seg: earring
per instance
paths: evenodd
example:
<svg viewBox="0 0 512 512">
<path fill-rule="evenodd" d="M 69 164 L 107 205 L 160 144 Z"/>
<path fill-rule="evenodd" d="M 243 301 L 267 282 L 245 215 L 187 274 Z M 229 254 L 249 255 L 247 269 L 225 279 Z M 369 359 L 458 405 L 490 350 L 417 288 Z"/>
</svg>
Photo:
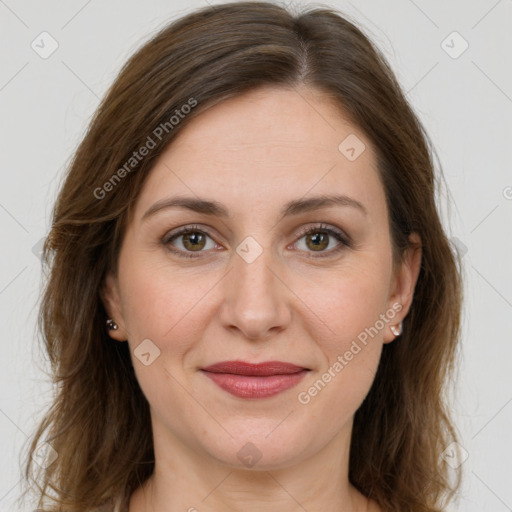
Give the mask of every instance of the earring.
<svg viewBox="0 0 512 512">
<path fill-rule="evenodd" d="M 391 326 L 390 328 L 392 332 L 395 336 L 399 336 L 402 332 L 403 324 L 401 321 L 397 326 Z"/>
<path fill-rule="evenodd" d="M 107 319 L 106 323 L 109 330 L 116 330 L 118 329 L 118 325 L 115 323 L 113 319 Z"/>
</svg>

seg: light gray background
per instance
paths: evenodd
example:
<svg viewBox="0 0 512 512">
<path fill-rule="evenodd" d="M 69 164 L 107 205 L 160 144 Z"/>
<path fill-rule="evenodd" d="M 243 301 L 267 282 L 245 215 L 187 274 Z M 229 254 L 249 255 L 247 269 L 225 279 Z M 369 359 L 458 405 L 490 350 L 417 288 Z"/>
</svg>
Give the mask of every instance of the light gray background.
<svg viewBox="0 0 512 512">
<path fill-rule="evenodd" d="M 512 358 L 512 273 L 511 268 L 512 228 L 512 173 L 510 152 L 512 144 L 512 0 L 448 1 L 402 0 L 335 1 L 323 2 L 349 15 L 382 48 L 435 144 L 449 185 L 439 199 L 448 231 L 463 252 L 467 285 L 463 335 L 463 359 L 453 406 L 468 459 L 463 463 L 465 478 L 459 506 L 449 509 L 467 512 L 497 512 L 512 511 L 512 380 L 510 369 Z M 25 0 L 0 0 L 0 75 L 1 143 L 0 220 L 2 244 L 0 275 L 1 354 L 0 359 L 0 512 L 16 510 L 14 501 L 20 491 L 19 455 L 50 397 L 50 387 L 43 371 L 46 362 L 34 338 L 34 328 L 41 274 L 36 245 L 49 229 L 49 213 L 63 172 L 100 99 L 129 55 L 166 22 L 206 3 L 202 1 L 166 1 L 74 0 L 66 2 Z M 59 44 L 57 50 L 45 60 L 31 48 L 32 40 L 42 46 L 40 34 L 46 30 Z M 457 31 L 470 46 L 457 58 L 451 58 L 463 48 L 463 41 L 450 33 Z M 449 196 L 454 207 L 445 208 Z"/>
</svg>

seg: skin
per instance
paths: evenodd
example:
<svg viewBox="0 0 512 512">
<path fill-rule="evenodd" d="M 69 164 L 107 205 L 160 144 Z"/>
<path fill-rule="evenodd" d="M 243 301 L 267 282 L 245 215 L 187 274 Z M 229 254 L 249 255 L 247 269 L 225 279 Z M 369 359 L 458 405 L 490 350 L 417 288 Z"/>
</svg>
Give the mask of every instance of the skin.
<svg viewBox="0 0 512 512">
<path fill-rule="evenodd" d="M 405 253 L 402 263 L 393 268 L 392 249 L 384 191 L 375 164 L 375 154 L 369 139 L 317 90 L 265 87 L 222 102 L 193 119 L 158 159 L 139 196 L 120 251 L 118 275 L 107 274 L 102 295 L 108 313 L 120 327 L 110 337 L 129 343 L 137 378 L 150 405 L 156 462 L 154 475 L 132 495 L 129 511 L 208 511 L 283 512 L 300 510 L 351 511 L 381 510 L 348 482 L 348 457 L 354 415 L 371 388 L 383 346 L 396 338 L 390 328 L 404 319 L 410 307 L 421 261 L 420 239 L 411 234 L 415 246 Z M 254 362 L 281 360 L 311 369 L 297 386 L 268 399 L 243 399 L 224 392 L 199 370 L 220 361 L 236 359 Z M 299 402 L 298 393 L 311 387 L 348 349 L 361 333 L 396 304 L 402 308 L 307 405 Z M 232 216 L 223 218 L 178 208 L 163 209 L 142 221 L 143 214 L 159 200 L 179 195 L 205 198 L 223 203 Z M 345 194 L 363 204 L 366 214 L 353 207 L 337 205 L 280 219 L 280 211 L 286 202 L 335 192 Z M 345 232 L 354 240 L 351 247 L 343 246 L 333 235 L 318 250 L 299 229 L 322 224 Z M 186 244 L 182 235 L 163 245 L 164 235 L 190 224 L 207 233 L 205 241 Z M 349 134 L 355 134 L 367 147 L 357 159 L 351 162 L 337 147 Z M 237 246 L 248 236 L 253 237 L 264 252 L 250 264 L 236 253 Z M 146 367 L 132 352 L 147 338 L 159 348 L 160 356 Z M 242 463 L 236 454 L 249 441 L 262 456 L 252 468 Z M 170 252 L 169 247 L 195 256 L 187 259 Z"/>
</svg>

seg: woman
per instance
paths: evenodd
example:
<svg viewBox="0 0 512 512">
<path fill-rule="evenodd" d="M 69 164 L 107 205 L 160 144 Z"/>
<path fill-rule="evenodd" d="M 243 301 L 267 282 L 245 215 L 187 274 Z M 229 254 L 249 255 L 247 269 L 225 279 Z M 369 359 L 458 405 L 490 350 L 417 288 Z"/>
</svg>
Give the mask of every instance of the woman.
<svg viewBox="0 0 512 512">
<path fill-rule="evenodd" d="M 359 29 L 331 9 L 312 9 L 296 15 L 270 3 L 242 2 L 204 8 L 168 25 L 129 60 L 101 104 L 73 160 L 55 206 L 52 227 L 43 251 L 49 272 L 39 322 L 58 387 L 56 398 L 32 443 L 26 476 L 38 483 L 41 510 L 191 511 L 260 510 L 397 511 L 431 512 L 443 510 L 461 481 L 452 481 L 442 453 L 457 437 L 443 394 L 458 351 L 461 286 L 458 264 L 443 230 L 435 204 L 435 179 L 428 139 L 383 57 Z"/>
</svg>

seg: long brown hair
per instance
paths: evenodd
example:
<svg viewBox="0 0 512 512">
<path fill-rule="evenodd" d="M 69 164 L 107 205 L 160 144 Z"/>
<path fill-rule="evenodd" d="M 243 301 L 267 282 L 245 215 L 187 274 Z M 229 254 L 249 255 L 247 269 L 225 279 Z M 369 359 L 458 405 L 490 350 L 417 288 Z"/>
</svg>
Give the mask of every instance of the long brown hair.
<svg viewBox="0 0 512 512">
<path fill-rule="evenodd" d="M 457 436 L 447 405 L 446 387 L 456 368 L 462 295 L 460 263 L 442 228 L 436 205 L 437 180 L 429 138 L 407 101 L 384 57 L 355 24 L 329 8 L 311 7 L 296 14 L 274 4 L 262 2 L 239 2 L 202 8 L 168 25 L 130 57 L 98 108 L 68 170 L 53 211 L 51 230 L 44 245 L 43 258 L 46 278 L 38 325 L 49 357 L 56 395 L 31 444 L 25 470 L 27 480 L 36 486 L 41 511 L 86 511 L 121 495 L 125 501 L 153 472 L 154 460 L 149 407 L 134 374 L 127 343 L 112 342 L 105 328 L 106 313 L 101 300 L 101 286 L 108 270 L 115 272 L 120 243 L 133 206 L 154 162 L 185 125 L 210 106 L 262 85 L 317 88 L 333 99 L 373 143 L 390 213 L 389 222 L 396 264 L 409 242 L 408 235 L 416 231 L 422 239 L 422 263 L 412 304 L 400 339 L 385 345 L 373 386 L 355 415 L 350 454 L 349 478 L 353 485 L 388 512 L 440 512 L 460 485 L 460 471 L 455 482 L 440 454 Z M 39 467 L 32 459 L 44 440 L 56 459 Z M 144 157 L 133 159 L 142 146 L 149 148 Z"/>
</svg>

